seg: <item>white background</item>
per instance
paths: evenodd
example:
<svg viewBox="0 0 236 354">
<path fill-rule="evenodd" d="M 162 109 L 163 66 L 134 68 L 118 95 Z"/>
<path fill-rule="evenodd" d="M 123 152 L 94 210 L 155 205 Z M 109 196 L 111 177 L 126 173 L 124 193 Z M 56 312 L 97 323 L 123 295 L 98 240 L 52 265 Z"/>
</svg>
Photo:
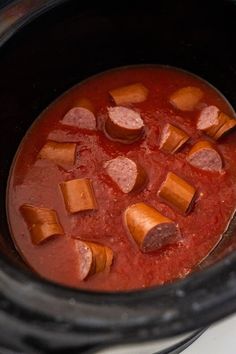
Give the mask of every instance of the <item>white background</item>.
<svg viewBox="0 0 236 354">
<path fill-rule="evenodd" d="M 211 326 L 192 344 L 186 349 L 181 353 L 186 354 L 236 354 L 236 315 L 233 315 Z M 172 338 L 167 341 L 156 341 L 129 346 L 128 345 L 109 348 L 99 351 L 98 354 L 152 354 L 164 349 L 173 344 L 176 343 L 176 338 Z"/>
<path fill-rule="evenodd" d="M 183 354 L 236 354 L 236 315 L 233 315 L 225 320 L 218 323 L 210 327 L 198 340 L 193 343 L 190 347 L 183 351 Z"/>
</svg>

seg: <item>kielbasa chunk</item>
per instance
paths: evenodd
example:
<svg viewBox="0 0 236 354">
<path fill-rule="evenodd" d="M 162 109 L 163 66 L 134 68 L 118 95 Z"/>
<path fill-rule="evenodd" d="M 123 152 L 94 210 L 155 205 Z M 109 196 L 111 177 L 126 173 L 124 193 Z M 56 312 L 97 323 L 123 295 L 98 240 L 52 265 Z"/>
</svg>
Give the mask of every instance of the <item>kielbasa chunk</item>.
<svg viewBox="0 0 236 354">
<path fill-rule="evenodd" d="M 184 131 L 170 124 L 166 124 L 163 129 L 162 132 L 159 146 L 161 150 L 168 153 L 172 153 L 172 154 L 176 152 L 188 141 L 189 137 Z"/>
<path fill-rule="evenodd" d="M 113 138 L 118 139 L 125 141 L 131 142 L 137 139 L 142 135 L 144 128 L 144 124 L 142 119 L 139 113 L 131 109 L 120 106 L 112 107 L 108 108 L 108 116 L 105 125 L 106 132 Z"/>
<path fill-rule="evenodd" d="M 143 187 L 147 179 L 147 175 L 143 168 L 132 160 L 128 158 L 120 156 L 105 163 L 104 166 L 107 172 L 110 177 L 118 186 L 123 193 L 128 193 L 132 191 L 137 190 Z"/>
<path fill-rule="evenodd" d="M 78 262 L 78 266 L 79 280 L 81 281 L 94 274 L 102 272 L 106 270 L 109 271 L 113 260 L 113 251 L 109 247 L 105 246 L 92 242 L 77 240 L 75 240 L 76 249 L 79 257 Z"/>
<path fill-rule="evenodd" d="M 206 107 L 202 109 L 199 115 L 197 123 L 197 129 L 204 131 L 208 136 L 214 137 L 215 134 L 221 125 L 219 118 L 220 111 L 219 110 L 216 106 L 211 105 Z"/>
<path fill-rule="evenodd" d="M 96 130 L 96 119 L 94 113 L 87 109 L 88 108 L 80 107 L 75 107 L 71 109 L 70 109 L 63 118 L 60 122 L 61 124 L 65 125 L 82 129 L 95 130 Z"/>
<path fill-rule="evenodd" d="M 195 108 L 202 98 L 203 96 L 203 92 L 200 88 L 196 87 L 188 86 L 189 87 L 184 87 L 174 92 L 170 97 L 170 103 L 176 108 L 183 111 L 191 111 Z"/>
<path fill-rule="evenodd" d="M 180 233 L 178 227 L 175 222 L 166 217 L 161 214 L 154 208 L 146 204 L 141 202 L 130 206 L 125 210 L 124 217 L 124 221 L 127 228 L 129 232 L 139 247 L 141 251 L 145 253 L 155 251 L 165 246 L 170 244 L 175 243 L 180 239 Z"/>
<path fill-rule="evenodd" d="M 197 122 L 197 129 L 204 131 L 206 134 L 216 140 L 218 139 L 224 134 L 236 126 L 236 120 L 230 117 L 224 113 L 219 110 L 216 106 L 206 106 L 200 113 Z"/>
<path fill-rule="evenodd" d="M 223 123 L 218 130 L 214 136 L 214 139 L 217 140 L 222 136 L 224 135 L 236 126 L 236 119 L 231 118 L 227 115 L 222 112 L 221 112 L 219 116 L 219 120 Z"/>
<path fill-rule="evenodd" d="M 20 207 L 20 211 L 27 225 L 30 232 L 31 238 L 33 244 L 37 245 L 41 243 L 49 238 L 53 236 L 59 236 L 64 234 L 63 229 L 58 219 L 56 211 L 52 209 L 38 207 L 28 204 L 24 204 Z"/>
<path fill-rule="evenodd" d="M 171 206 L 175 208 L 182 213 L 185 214 L 189 212 L 193 203 L 194 198 L 196 191 L 194 187 L 193 187 L 184 180 L 175 174 L 169 171 L 165 180 L 161 186 L 158 192 L 159 196 L 164 200 Z"/>
<path fill-rule="evenodd" d="M 116 104 L 116 105 L 120 105 L 132 103 L 137 103 L 142 102 L 146 100 L 148 94 L 148 90 L 144 85 L 140 83 L 135 83 L 137 84 L 133 84 L 126 86 L 120 87 L 109 91 L 110 94 Z"/>
<path fill-rule="evenodd" d="M 48 141 L 42 148 L 39 153 L 38 156 L 39 159 L 46 159 L 52 161 L 56 164 L 63 167 L 67 166 L 71 168 L 74 164 L 76 155 L 76 143 L 61 143 L 53 141 Z"/>
<path fill-rule="evenodd" d="M 222 160 L 220 155 L 210 142 L 209 142 L 205 140 L 204 141 L 200 141 L 195 144 L 190 151 L 187 157 L 187 161 L 193 166 L 202 170 L 218 172 L 222 169 Z"/>
<path fill-rule="evenodd" d="M 88 98 L 84 97 L 79 97 L 81 98 L 77 98 L 73 103 L 74 103 L 73 106 L 76 107 L 81 107 L 85 108 L 90 111 L 94 113 L 95 113 L 95 109 L 93 104 Z"/>
<path fill-rule="evenodd" d="M 93 186 L 91 180 L 87 178 L 83 178 L 79 179 L 75 179 L 60 183 L 60 187 L 63 197 L 66 208 L 69 213 L 75 213 L 86 210 L 90 210 L 97 209 L 97 203 L 94 192 Z"/>
</svg>

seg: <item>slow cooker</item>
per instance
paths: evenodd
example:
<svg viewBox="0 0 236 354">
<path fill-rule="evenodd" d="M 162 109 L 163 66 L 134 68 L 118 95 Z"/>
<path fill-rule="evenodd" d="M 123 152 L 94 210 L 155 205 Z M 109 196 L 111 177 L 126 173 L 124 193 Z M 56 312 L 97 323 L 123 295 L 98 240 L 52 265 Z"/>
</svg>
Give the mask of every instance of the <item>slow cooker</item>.
<svg viewBox="0 0 236 354">
<path fill-rule="evenodd" d="M 230 314 L 236 310 L 236 223 L 234 218 L 222 241 L 208 258 L 187 278 L 162 286 L 144 290 L 120 293 L 106 293 L 77 290 L 58 285 L 40 278 L 27 267 L 14 249 L 7 222 L 5 200 L 8 175 L 14 155 L 21 140 L 29 127 L 41 111 L 57 97 L 73 85 L 94 74 L 116 67 L 134 64 L 165 64 L 185 69 L 202 77 L 219 89 L 228 99 L 232 106 L 236 109 L 236 59 L 235 36 L 236 2 L 231 0 L 211 1 L 192 0 L 144 2 L 132 4 L 121 2 L 85 2 L 73 0 L 21 0 L 3 2 L 0 14 L 0 110 L 1 114 L 0 165 L 0 319 L 1 326 L 0 337 L 1 353 L 90 353 L 122 343 L 142 343 L 190 333 L 181 337 L 159 353 L 178 353 L 193 341 L 209 324 Z"/>
</svg>

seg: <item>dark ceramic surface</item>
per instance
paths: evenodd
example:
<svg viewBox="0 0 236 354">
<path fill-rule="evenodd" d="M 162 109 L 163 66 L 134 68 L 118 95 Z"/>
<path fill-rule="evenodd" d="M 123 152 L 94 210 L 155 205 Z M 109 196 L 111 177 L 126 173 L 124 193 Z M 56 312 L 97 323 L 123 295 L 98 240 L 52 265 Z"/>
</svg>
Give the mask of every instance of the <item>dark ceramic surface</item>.
<svg viewBox="0 0 236 354">
<path fill-rule="evenodd" d="M 236 310 L 236 254 L 232 253 L 214 266 L 194 274 L 184 280 L 163 287 L 130 293 L 116 294 L 89 293 L 65 288 L 39 279 L 26 268 L 14 250 L 9 234 L 5 211 L 5 193 L 8 173 L 17 147 L 29 126 L 43 109 L 60 94 L 76 83 L 98 72 L 122 65 L 152 63 L 173 65 L 193 72 L 215 85 L 229 100 L 236 109 L 236 66 L 235 31 L 236 4 L 232 1 L 206 1 L 184 0 L 167 2 L 163 0 L 155 1 L 155 8 L 149 1 L 128 7 L 121 2 L 112 4 L 112 8 L 99 1 L 93 4 L 71 0 L 36 19 L 10 38 L 14 31 L 14 26 L 0 38 L 0 44 L 7 41 L 0 49 L 0 167 L 0 243 L 2 254 L 0 261 L 0 342 L 6 346 L 32 353 L 60 353 L 67 352 L 74 353 L 94 345 L 107 343 L 140 341 L 170 336 L 201 327 L 227 315 Z M 233 224 L 229 238 L 234 242 L 235 228 Z M 48 1 L 52 8 L 56 1 Z M 17 28 L 23 24 L 19 18 Z M 222 255 L 228 253 L 224 247 Z"/>
</svg>

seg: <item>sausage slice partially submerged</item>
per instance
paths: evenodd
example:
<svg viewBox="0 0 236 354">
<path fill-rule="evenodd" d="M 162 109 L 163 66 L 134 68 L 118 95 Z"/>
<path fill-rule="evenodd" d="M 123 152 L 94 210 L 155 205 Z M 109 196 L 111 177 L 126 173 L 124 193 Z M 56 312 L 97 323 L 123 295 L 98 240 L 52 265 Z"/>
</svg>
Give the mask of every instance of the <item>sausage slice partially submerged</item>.
<svg viewBox="0 0 236 354">
<path fill-rule="evenodd" d="M 175 208 L 182 213 L 185 214 L 189 212 L 193 203 L 194 198 L 196 191 L 194 187 L 189 184 L 184 180 L 175 174 L 169 171 L 165 180 L 161 186 L 158 192 L 159 196 L 167 202 L 171 206 Z"/>
<path fill-rule="evenodd" d="M 63 118 L 60 122 L 61 124 L 73 127 L 84 129 L 92 130 L 96 130 L 96 119 L 94 113 L 88 109 L 83 107 L 75 107 L 71 109 L 70 109 Z"/>
<path fill-rule="evenodd" d="M 29 204 L 23 204 L 20 208 L 21 213 L 27 225 L 30 232 L 32 243 L 37 245 L 49 238 L 55 236 L 63 235 L 64 233 L 63 229 L 59 222 L 56 211 L 52 209 L 44 208 L 37 207 Z"/>
<path fill-rule="evenodd" d="M 210 142 L 209 142 L 205 140 L 204 141 L 200 141 L 195 144 L 190 151 L 187 157 L 187 161 L 193 166 L 200 169 L 208 171 L 214 171 L 219 172 L 222 168 L 222 160 L 220 155 Z"/>
<path fill-rule="evenodd" d="M 142 167 L 137 164 L 132 160 L 128 158 L 120 156 L 105 163 L 104 166 L 107 172 L 110 177 L 118 186 L 123 193 L 128 193 L 132 191 L 137 190 L 143 187 L 147 179 L 146 173 Z"/>
<path fill-rule="evenodd" d="M 161 214 L 154 208 L 146 204 L 141 202 L 130 206 L 125 210 L 124 217 L 124 222 L 127 227 L 129 232 L 139 247 L 142 252 L 150 252 L 155 251 L 167 245 L 177 242 L 180 238 L 180 233 L 178 227 L 175 222 L 166 217 Z"/>
<path fill-rule="evenodd" d="M 97 273 L 102 272 L 106 270 L 109 270 L 113 260 L 113 251 L 109 247 L 101 245 L 96 243 L 85 241 L 76 240 L 75 243 L 79 256 L 78 265 L 78 269 L 79 277 L 80 281 L 86 279 L 87 277 Z"/>
<path fill-rule="evenodd" d="M 206 134 L 216 140 L 218 139 L 224 134 L 236 126 L 236 120 L 231 118 L 227 115 L 219 110 L 216 106 L 206 106 L 200 113 L 197 123 L 197 129 L 204 131 Z"/>
<path fill-rule="evenodd" d="M 76 143 L 61 143 L 53 141 L 48 141 L 42 148 L 39 153 L 38 156 L 39 159 L 45 159 L 53 161 L 56 164 L 63 167 L 66 166 L 70 166 L 70 167 L 74 165 L 76 154 Z"/>
<path fill-rule="evenodd" d="M 109 91 L 109 93 L 113 99 L 116 104 L 116 105 L 120 105 L 132 103 L 137 103 L 145 101 L 147 97 L 148 93 L 148 89 L 141 83 L 135 83 L 137 84 L 133 84 L 126 86 L 120 87 Z"/>
<path fill-rule="evenodd" d="M 112 107 L 108 108 L 108 115 L 107 119 L 105 123 L 105 127 L 106 131 L 112 138 L 119 139 L 130 142 L 134 141 L 142 135 L 144 128 L 144 123 L 139 113 L 131 109 L 125 107 L 119 106 L 115 106 L 117 107 Z"/>
<path fill-rule="evenodd" d="M 220 121 L 223 122 L 224 122 L 218 130 L 214 136 L 214 139 L 217 140 L 226 133 L 232 129 L 236 126 L 236 119 L 233 119 L 231 118 L 227 115 L 222 112 L 221 111 L 219 118 Z"/>
<path fill-rule="evenodd" d="M 81 107 L 85 108 L 90 111 L 94 113 L 95 113 L 95 110 L 93 104 L 89 99 L 85 97 L 83 97 L 76 99 L 74 102 L 74 107 Z"/>
<path fill-rule="evenodd" d="M 199 115 L 197 123 L 197 129 L 204 131 L 205 133 L 211 137 L 214 137 L 215 134 L 219 128 L 219 127 L 224 123 L 219 120 L 220 110 L 215 106 L 211 105 L 206 107 L 202 109 Z"/>
<path fill-rule="evenodd" d="M 160 149 L 168 153 L 172 153 L 172 154 L 179 150 L 185 143 L 189 138 L 189 136 L 182 130 L 170 124 L 166 124 L 163 129 L 162 132 L 159 145 Z"/>
<path fill-rule="evenodd" d="M 94 192 L 93 186 L 91 180 L 87 178 L 82 178 L 80 179 L 75 179 L 60 183 L 60 186 L 64 200 L 66 208 L 69 213 L 76 213 L 81 211 L 97 209 L 97 203 Z"/>
<path fill-rule="evenodd" d="M 183 111 L 192 111 L 200 101 L 201 100 L 203 96 L 203 92 L 200 88 L 196 87 L 188 86 L 189 87 L 184 87 L 174 92 L 170 97 L 170 103 L 176 108 Z"/>
</svg>

